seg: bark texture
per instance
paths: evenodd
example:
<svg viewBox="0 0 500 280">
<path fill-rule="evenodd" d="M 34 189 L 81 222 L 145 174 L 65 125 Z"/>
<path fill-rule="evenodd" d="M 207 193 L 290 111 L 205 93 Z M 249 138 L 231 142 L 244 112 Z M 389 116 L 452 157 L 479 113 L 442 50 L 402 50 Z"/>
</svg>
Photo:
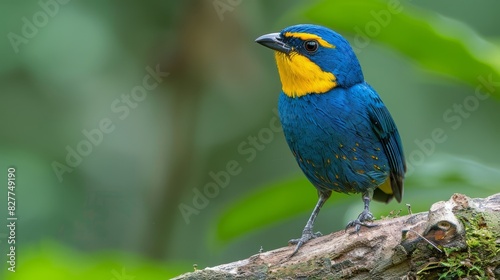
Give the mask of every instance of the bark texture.
<svg viewBox="0 0 500 280">
<path fill-rule="evenodd" d="M 447 201 L 441 201 L 433 204 L 430 210 L 426 212 L 376 221 L 377 227 L 363 228 L 357 235 L 350 230 L 337 232 L 311 240 L 303 246 L 295 256 L 289 257 L 295 246 L 289 246 L 252 256 L 246 259 L 184 274 L 173 279 L 179 280 L 194 279 L 439 279 L 500 279 L 500 193 L 486 198 L 470 198 L 461 194 L 455 194 Z"/>
</svg>

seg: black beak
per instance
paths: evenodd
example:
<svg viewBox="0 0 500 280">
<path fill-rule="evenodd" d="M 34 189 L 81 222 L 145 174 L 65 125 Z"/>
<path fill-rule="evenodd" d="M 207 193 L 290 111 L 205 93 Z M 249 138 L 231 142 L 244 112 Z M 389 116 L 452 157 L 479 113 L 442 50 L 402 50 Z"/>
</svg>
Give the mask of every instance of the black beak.
<svg viewBox="0 0 500 280">
<path fill-rule="evenodd" d="M 284 43 L 281 38 L 280 33 L 272 33 L 270 34 L 263 35 L 259 37 L 255 40 L 255 41 L 260 44 L 271 49 L 287 54 L 291 53 L 291 47 Z"/>
</svg>

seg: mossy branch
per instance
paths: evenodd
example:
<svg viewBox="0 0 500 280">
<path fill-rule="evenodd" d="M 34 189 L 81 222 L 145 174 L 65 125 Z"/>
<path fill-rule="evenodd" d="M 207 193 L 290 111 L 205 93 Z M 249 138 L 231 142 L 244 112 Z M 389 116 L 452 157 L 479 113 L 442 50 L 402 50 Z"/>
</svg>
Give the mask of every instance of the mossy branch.
<svg viewBox="0 0 500 280">
<path fill-rule="evenodd" d="M 372 228 L 363 228 L 358 234 L 341 231 L 309 241 L 296 255 L 290 258 L 294 245 L 255 255 L 247 259 L 200 270 L 178 276 L 176 280 L 197 279 L 456 279 L 460 278 L 479 279 L 500 279 L 500 193 L 486 198 L 470 198 L 461 194 L 455 194 L 447 202 L 441 201 L 433 204 L 429 211 L 390 219 L 385 219 L 375 222 L 379 226 Z"/>
</svg>

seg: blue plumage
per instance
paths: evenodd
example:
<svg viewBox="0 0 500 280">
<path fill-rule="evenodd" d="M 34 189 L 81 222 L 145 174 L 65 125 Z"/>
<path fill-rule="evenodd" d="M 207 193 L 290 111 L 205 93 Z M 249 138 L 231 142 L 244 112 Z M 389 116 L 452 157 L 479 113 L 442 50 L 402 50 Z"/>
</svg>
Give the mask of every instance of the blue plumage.
<svg viewBox="0 0 500 280">
<path fill-rule="evenodd" d="M 370 116 L 370 106 L 366 106 L 367 99 L 380 100 L 374 91 L 367 85 L 363 83 L 347 89 L 341 88 L 336 88 L 327 93 L 319 95 L 309 95 L 299 98 L 290 98 L 284 94 L 280 94 L 279 107 L 280 117 L 286 139 L 300 167 L 311 182 L 320 190 L 331 190 L 339 192 L 363 192 L 370 188 L 374 189 L 385 181 L 391 172 L 391 165 L 385 153 L 384 145 L 378 135 Z M 400 165 L 401 161 L 394 164 Z"/>
<path fill-rule="evenodd" d="M 369 210 L 369 203 L 372 198 L 385 202 L 395 197 L 398 202 L 402 200 L 404 174 L 406 169 L 401 141 L 395 124 L 389 112 L 374 89 L 365 82 L 360 65 L 348 42 L 339 34 L 325 27 L 307 24 L 288 27 L 280 32 L 261 36 L 256 41 L 276 51 L 275 55 L 283 89 L 279 99 L 279 113 L 286 140 L 300 167 L 309 180 L 318 190 L 319 200 L 303 232 L 302 238 L 290 241 L 297 244 L 294 254 L 298 251 L 299 247 L 310 239 L 317 236 L 312 230 L 314 221 L 321 207 L 333 191 L 347 193 L 362 193 L 365 209 L 349 226 L 356 226 L 356 232 L 363 226 L 373 226 L 365 223 L 374 219 Z"/>
</svg>

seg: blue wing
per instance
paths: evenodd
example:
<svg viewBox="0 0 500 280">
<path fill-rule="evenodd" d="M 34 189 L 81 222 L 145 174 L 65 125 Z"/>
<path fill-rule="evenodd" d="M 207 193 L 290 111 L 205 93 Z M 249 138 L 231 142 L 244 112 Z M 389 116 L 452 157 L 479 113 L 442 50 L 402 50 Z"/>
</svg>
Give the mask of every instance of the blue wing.
<svg viewBox="0 0 500 280">
<path fill-rule="evenodd" d="M 370 96 L 371 99 L 368 108 L 368 115 L 376 135 L 377 135 L 387 157 L 390 170 L 390 185 L 394 196 L 398 202 L 400 202 L 403 194 L 403 185 L 404 175 L 406 171 L 406 166 L 400 137 L 396 126 L 389 112 L 376 92 L 372 89 L 373 92 Z M 384 194 L 377 190 L 374 194 L 374 198 L 377 199 L 387 201 L 391 199 L 392 195 Z"/>
</svg>

